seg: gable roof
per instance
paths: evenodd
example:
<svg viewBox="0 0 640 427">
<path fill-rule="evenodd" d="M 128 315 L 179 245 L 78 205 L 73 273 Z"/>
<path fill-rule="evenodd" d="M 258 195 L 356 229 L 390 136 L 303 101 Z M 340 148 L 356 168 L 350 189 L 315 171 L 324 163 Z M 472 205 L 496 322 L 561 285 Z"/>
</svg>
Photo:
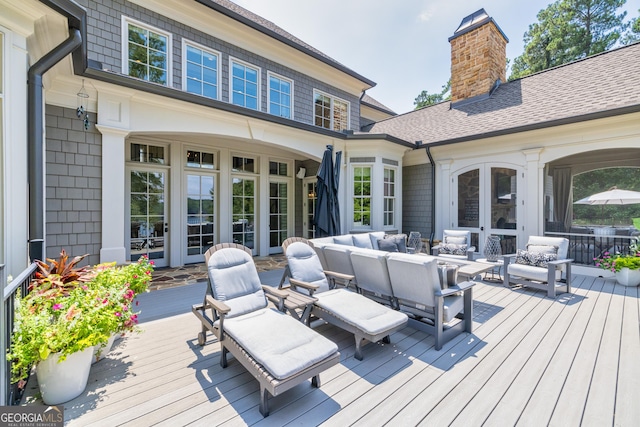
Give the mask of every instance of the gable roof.
<svg viewBox="0 0 640 427">
<path fill-rule="evenodd" d="M 421 141 L 425 144 L 439 144 L 459 142 L 507 134 L 633 112 L 640 112 L 640 73 L 637 68 L 640 63 L 640 42 L 550 69 L 500 85 L 488 98 L 451 108 L 451 102 L 444 102 L 400 115 L 371 125 L 367 131 L 378 134 L 389 134 L 409 142 Z"/>
<path fill-rule="evenodd" d="M 365 92 L 361 98 L 361 104 L 364 104 L 370 107 L 391 115 L 396 115 L 398 114 L 391 109 L 367 94 Z"/>
<path fill-rule="evenodd" d="M 376 86 L 376 83 L 371 80 L 352 70 L 320 51 L 289 33 L 272 22 L 228 0 L 194 0 L 211 9 L 215 10 L 264 34 L 290 46 L 322 62 L 363 82 L 372 87 Z"/>
</svg>

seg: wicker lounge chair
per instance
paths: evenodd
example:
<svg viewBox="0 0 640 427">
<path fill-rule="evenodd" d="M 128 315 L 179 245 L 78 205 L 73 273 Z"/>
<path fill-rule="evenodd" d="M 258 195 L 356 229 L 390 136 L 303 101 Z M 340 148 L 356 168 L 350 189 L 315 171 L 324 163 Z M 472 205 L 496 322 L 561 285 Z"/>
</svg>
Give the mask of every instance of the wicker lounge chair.
<svg viewBox="0 0 640 427">
<path fill-rule="evenodd" d="M 311 378 L 313 387 L 320 387 L 319 373 L 339 362 L 340 356 L 337 345 L 293 318 L 268 306 L 266 292 L 284 299 L 288 294 L 261 284 L 249 250 L 239 245 L 224 244 L 214 248 L 208 255 L 208 267 L 209 285 L 204 304 L 193 306 L 192 310 L 202 322 L 203 330 L 198 337 L 199 344 L 205 345 L 206 331 L 212 332 L 219 340 L 221 347 L 220 363 L 223 368 L 227 366 L 227 352 L 231 353 L 260 383 L 260 412 L 265 417 L 269 415 L 268 394 L 275 396 Z"/>
<path fill-rule="evenodd" d="M 286 254 L 291 276 L 289 280 L 291 287 L 297 291 L 312 294 L 317 300 L 314 304 L 312 311 L 313 315 L 354 334 L 355 338 L 355 358 L 359 360 L 363 358 L 361 347 L 363 339 L 375 343 L 382 339 L 388 343 L 390 334 L 404 327 L 408 319 L 405 314 L 391 309 L 371 300 L 364 296 L 343 288 L 335 288 L 335 281 L 326 279 L 332 273 L 323 271 L 322 266 L 314 249 L 305 242 L 300 241 L 287 245 Z"/>
</svg>

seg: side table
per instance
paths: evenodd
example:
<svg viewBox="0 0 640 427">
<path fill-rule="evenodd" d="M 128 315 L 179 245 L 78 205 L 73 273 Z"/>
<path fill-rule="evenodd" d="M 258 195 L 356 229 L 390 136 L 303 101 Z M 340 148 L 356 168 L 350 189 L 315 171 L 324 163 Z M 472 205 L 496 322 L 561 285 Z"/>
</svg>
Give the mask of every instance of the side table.
<svg viewBox="0 0 640 427">
<path fill-rule="evenodd" d="M 483 280 L 490 281 L 497 281 L 502 282 L 503 280 L 501 273 L 502 269 L 504 265 L 504 259 L 499 259 L 496 261 L 490 261 L 485 258 L 481 258 L 476 260 L 476 262 L 493 265 L 493 269 L 486 271 L 484 274 Z M 488 275 L 489 271 L 491 272 L 491 276 L 489 278 Z M 496 277 L 497 274 L 497 279 Z"/>
<path fill-rule="evenodd" d="M 301 293 L 290 290 L 288 290 L 288 295 L 284 302 L 284 307 L 292 316 L 308 326 L 309 324 L 309 320 L 313 305 L 317 298 L 308 296 Z"/>
</svg>

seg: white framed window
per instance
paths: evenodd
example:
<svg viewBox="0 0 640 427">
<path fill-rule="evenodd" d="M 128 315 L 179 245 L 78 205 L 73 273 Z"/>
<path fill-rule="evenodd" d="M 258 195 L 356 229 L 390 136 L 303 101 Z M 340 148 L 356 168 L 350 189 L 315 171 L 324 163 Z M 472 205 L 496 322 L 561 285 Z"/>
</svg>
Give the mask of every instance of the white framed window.
<svg viewBox="0 0 640 427">
<path fill-rule="evenodd" d="M 170 86 L 171 78 L 171 68 L 172 36 L 171 34 L 130 18 L 122 16 L 122 72 L 127 75 L 154 83 Z"/>
<path fill-rule="evenodd" d="M 183 39 L 182 42 L 182 86 L 184 91 L 215 99 L 220 99 L 220 75 L 219 66 L 221 57 L 220 53 L 193 42 Z"/>
<path fill-rule="evenodd" d="M 353 220 L 354 228 L 371 228 L 371 223 L 372 176 L 372 165 L 359 165 L 352 168 L 353 174 Z"/>
<path fill-rule="evenodd" d="M 284 177 L 290 176 L 291 166 L 290 167 L 291 162 L 289 161 L 270 160 L 269 161 L 269 174 Z"/>
<path fill-rule="evenodd" d="M 216 161 L 216 153 L 209 151 L 205 151 L 197 149 L 187 149 L 185 157 L 186 157 L 186 163 L 185 163 L 188 168 L 197 168 L 204 169 L 217 170 Z"/>
<path fill-rule="evenodd" d="M 144 163 L 149 163 L 165 165 L 168 164 L 168 155 L 164 146 L 142 143 L 130 142 L 130 154 L 129 159 L 131 162 Z"/>
<path fill-rule="evenodd" d="M 314 90 L 314 122 L 316 126 L 337 131 L 341 131 L 349 129 L 349 116 L 350 104 L 349 102 L 322 92 Z"/>
<path fill-rule="evenodd" d="M 268 91 L 267 95 L 268 111 L 271 114 L 289 119 L 293 119 L 293 81 L 271 72 L 267 72 L 268 82 Z"/>
<path fill-rule="evenodd" d="M 395 224 L 396 202 L 396 169 L 385 167 L 384 172 L 383 184 L 384 188 L 383 201 L 383 226 L 388 227 L 393 227 Z"/>
<path fill-rule="evenodd" d="M 259 172 L 257 167 L 258 163 L 258 159 L 254 157 L 238 154 L 240 155 L 232 155 L 232 172 L 249 173 L 256 174 Z"/>
<path fill-rule="evenodd" d="M 260 80 L 261 70 L 260 68 L 234 58 L 230 58 L 230 71 L 229 75 L 230 81 L 230 102 L 233 104 L 256 110 L 260 110 Z"/>
</svg>

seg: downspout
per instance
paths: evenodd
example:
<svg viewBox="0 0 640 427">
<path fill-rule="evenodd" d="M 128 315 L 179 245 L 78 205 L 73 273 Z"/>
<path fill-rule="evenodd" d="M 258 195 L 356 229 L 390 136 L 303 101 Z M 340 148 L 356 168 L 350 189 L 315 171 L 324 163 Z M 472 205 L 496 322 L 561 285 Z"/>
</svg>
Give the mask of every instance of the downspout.
<svg viewBox="0 0 640 427">
<path fill-rule="evenodd" d="M 432 193 L 431 216 L 431 232 L 429 237 L 429 241 L 432 246 L 433 244 L 435 233 L 435 216 L 436 212 L 435 205 L 436 184 L 435 180 L 436 176 L 435 169 L 435 163 L 433 159 L 432 155 L 430 151 L 430 146 L 426 146 L 426 153 L 429 159 L 431 166 L 431 187 Z"/>
<path fill-rule="evenodd" d="M 29 68 L 28 75 L 28 171 L 29 197 L 29 257 L 32 263 L 35 259 L 44 260 L 44 110 L 44 99 L 42 82 L 44 73 L 54 66 L 72 52 L 82 45 L 82 38 L 80 30 L 71 27 L 69 38 L 64 41 Z"/>
</svg>

